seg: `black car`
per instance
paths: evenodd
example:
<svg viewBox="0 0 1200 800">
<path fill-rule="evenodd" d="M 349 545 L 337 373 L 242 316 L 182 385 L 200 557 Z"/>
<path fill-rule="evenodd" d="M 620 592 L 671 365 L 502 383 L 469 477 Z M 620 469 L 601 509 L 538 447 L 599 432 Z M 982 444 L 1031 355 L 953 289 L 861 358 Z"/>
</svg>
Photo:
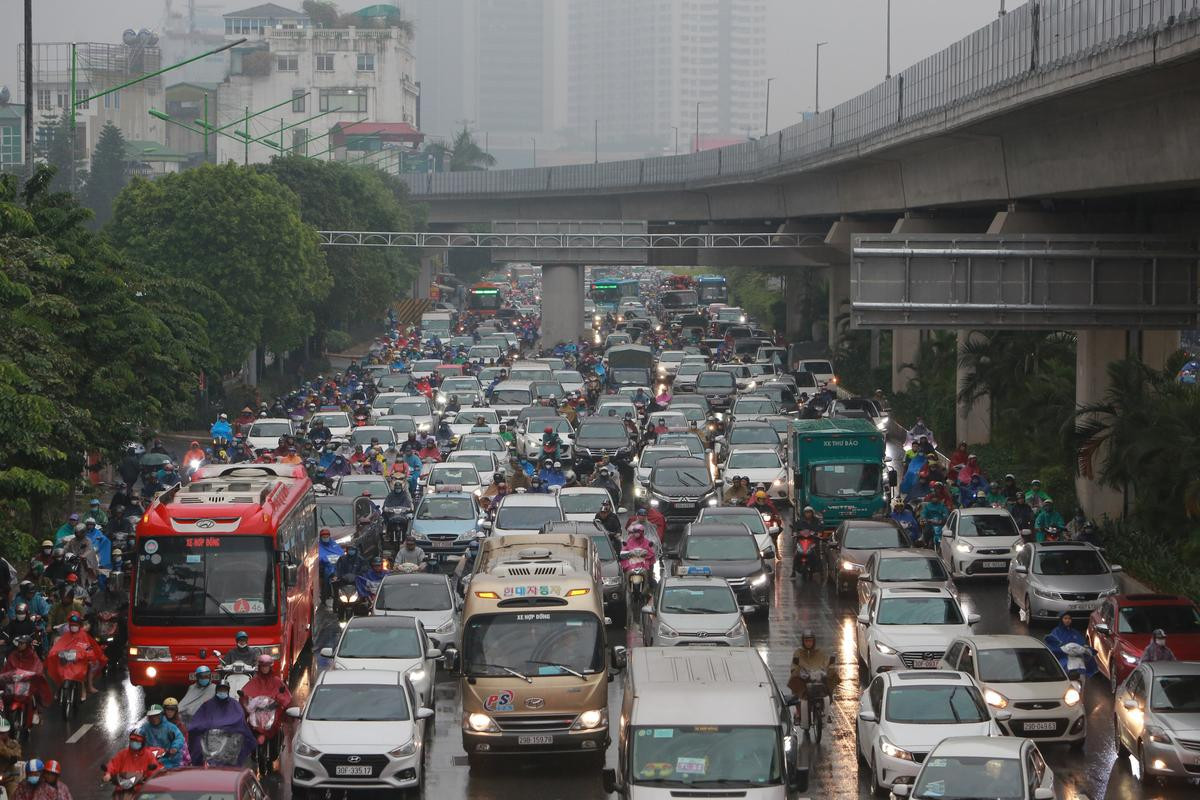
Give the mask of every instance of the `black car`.
<svg viewBox="0 0 1200 800">
<path fill-rule="evenodd" d="M 617 464 L 628 465 L 635 452 L 635 444 L 624 424 L 623 420 L 617 417 L 604 417 L 593 416 L 583 418 L 575 435 L 574 448 L 574 455 L 577 461 L 588 463 L 597 461 L 604 455 Z"/>
<path fill-rule="evenodd" d="M 835 588 L 840 592 L 851 590 L 855 587 L 860 576 L 864 574 L 869 556 L 876 550 L 911 547 L 911 541 L 901 527 L 890 519 L 884 520 L 851 519 L 843 521 L 836 529 L 826 545 L 826 555 L 824 559 L 828 579 L 835 581 Z"/>
<path fill-rule="evenodd" d="M 716 505 L 719 501 L 719 492 L 712 479 L 708 465 L 703 459 L 692 457 L 678 457 L 660 459 L 650 474 L 647 490 L 650 504 L 666 517 L 668 524 L 690 523 L 695 519 L 701 508 L 709 504 Z"/>
<path fill-rule="evenodd" d="M 712 410 L 716 412 L 723 412 L 728 411 L 737 393 L 737 388 L 735 378 L 731 373 L 723 371 L 704 371 L 697 378 L 694 393 L 702 395 L 706 397 Z"/>
<path fill-rule="evenodd" d="M 376 556 L 383 556 L 385 549 L 391 553 L 396 549 L 394 540 L 385 536 L 385 521 L 379 514 L 375 513 L 369 497 L 320 496 L 316 498 L 318 529 L 329 529 L 333 540 L 343 547 L 356 546 L 362 556 L 368 560 Z"/>
<path fill-rule="evenodd" d="M 724 578 L 734 592 L 740 606 L 754 605 L 760 614 L 765 614 L 770 606 L 774 573 L 772 564 L 762 557 L 756 540 L 744 524 L 697 523 L 688 525 L 677 549 L 668 553 L 676 574 L 703 574 Z"/>
</svg>

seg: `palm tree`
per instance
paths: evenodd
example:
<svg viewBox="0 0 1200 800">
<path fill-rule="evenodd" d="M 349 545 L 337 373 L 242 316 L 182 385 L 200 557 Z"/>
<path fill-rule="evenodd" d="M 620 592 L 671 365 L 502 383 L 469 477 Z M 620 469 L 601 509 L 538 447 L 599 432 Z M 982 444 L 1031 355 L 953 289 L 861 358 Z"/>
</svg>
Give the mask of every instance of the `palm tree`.
<svg viewBox="0 0 1200 800">
<path fill-rule="evenodd" d="M 1064 332 L 1028 331 L 1001 331 L 987 332 L 975 331 L 959 349 L 958 366 L 966 372 L 958 393 L 958 402 L 970 406 L 985 396 L 991 398 L 993 422 L 1001 409 L 1026 407 L 1026 388 L 1031 381 L 1066 364 L 1074 365 L 1075 337 Z"/>
<path fill-rule="evenodd" d="M 444 169 L 451 172 L 482 171 L 496 164 L 496 158 L 481 148 L 465 126 L 448 146 L 445 142 L 432 142 L 423 149 L 426 154 L 433 156 L 438 172 Z"/>
</svg>

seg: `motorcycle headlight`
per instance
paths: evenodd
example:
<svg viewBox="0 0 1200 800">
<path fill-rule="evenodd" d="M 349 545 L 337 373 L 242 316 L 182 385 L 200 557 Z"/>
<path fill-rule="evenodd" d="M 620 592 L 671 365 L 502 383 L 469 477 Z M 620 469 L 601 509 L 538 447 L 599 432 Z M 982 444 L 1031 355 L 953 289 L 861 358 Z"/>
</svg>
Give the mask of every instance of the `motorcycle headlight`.
<svg viewBox="0 0 1200 800">
<path fill-rule="evenodd" d="M 1007 707 L 1009 703 L 1008 699 L 1003 695 L 990 688 L 985 690 L 984 695 L 985 702 L 990 706 L 998 709 L 1002 709 Z"/>
<path fill-rule="evenodd" d="M 1138 658 L 1127 653 L 1122 653 L 1121 656 L 1123 660 L 1126 664 L 1132 665 L 1136 665 L 1138 662 Z"/>
<path fill-rule="evenodd" d="M 620 585 L 621 581 L 621 576 L 613 576 L 611 577 L 606 577 L 602 578 L 602 582 L 603 586 L 608 587 L 615 587 Z"/>
<path fill-rule="evenodd" d="M 415 741 L 411 740 L 388 752 L 389 756 L 397 758 L 402 757 L 411 756 L 416 753 Z"/>
<path fill-rule="evenodd" d="M 718 501 L 716 497 L 711 497 L 707 502 L 708 507 L 714 507 L 718 505 Z"/>
<path fill-rule="evenodd" d="M 650 501 L 650 505 L 653 507 L 657 507 L 661 504 L 657 498 L 652 498 Z"/>
<path fill-rule="evenodd" d="M 202 460 L 200 459 L 193 459 L 189 461 L 189 465 L 193 470 L 197 469 L 201 466 Z"/>
<path fill-rule="evenodd" d="M 643 489 L 640 485 L 635 485 L 634 490 L 635 497 L 642 497 L 645 493 Z"/>
<path fill-rule="evenodd" d="M 847 571 L 858 571 L 862 568 L 859 565 L 847 560 L 844 560 L 841 565 L 842 570 Z"/>
<path fill-rule="evenodd" d="M 320 756 L 320 751 L 308 745 L 304 741 L 297 740 L 295 743 L 295 753 L 301 756 L 311 758 L 315 758 Z"/>
<path fill-rule="evenodd" d="M 890 757 L 902 760 L 912 761 L 913 757 L 911 753 L 891 743 L 886 737 L 881 737 L 881 750 Z"/>
</svg>

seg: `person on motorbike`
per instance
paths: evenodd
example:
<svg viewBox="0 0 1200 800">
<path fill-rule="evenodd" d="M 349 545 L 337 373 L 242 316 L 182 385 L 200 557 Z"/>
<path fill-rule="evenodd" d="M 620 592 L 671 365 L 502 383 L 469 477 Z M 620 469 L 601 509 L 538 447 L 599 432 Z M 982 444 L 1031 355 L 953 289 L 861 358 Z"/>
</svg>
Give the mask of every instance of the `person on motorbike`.
<svg viewBox="0 0 1200 800">
<path fill-rule="evenodd" d="M 1096 665 L 1087 641 L 1083 633 L 1073 627 L 1073 618 L 1070 612 L 1063 612 L 1060 616 L 1059 624 L 1044 638 L 1044 642 L 1059 661 L 1065 672 L 1069 670 L 1068 663 L 1070 656 L 1063 649 L 1064 645 L 1074 644 L 1088 649 L 1088 655 L 1084 656 L 1086 664 L 1085 674 L 1089 676 L 1096 671 Z"/>
<path fill-rule="evenodd" d="M 545 464 L 549 464 L 539 472 L 539 477 L 544 485 L 548 488 L 565 486 L 567 480 L 560 461 L 555 461 L 551 462 L 548 458 Z"/>
<path fill-rule="evenodd" d="M 745 503 L 746 508 L 752 508 L 761 514 L 765 514 L 769 517 L 774 516 L 778 516 L 778 510 L 766 491 L 759 488 Z"/>
<path fill-rule="evenodd" d="M 1030 489 L 1025 494 L 1026 501 L 1034 511 L 1040 510 L 1041 506 L 1050 496 L 1043 490 L 1039 479 L 1034 479 L 1030 481 Z"/>
<path fill-rule="evenodd" d="M 917 440 L 923 437 L 928 438 L 933 438 L 933 433 L 926 425 L 922 417 L 918 416 L 913 427 L 909 429 L 908 434 L 911 439 Z"/>
<path fill-rule="evenodd" d="M 163 754 L 160 760 L 163 767 L 168 769 L 177 768 L 183 765 L 186 748 L 186 742 L 180 729 L 173 723 L 165 719 L 163 706 L 155 704 L 149 707 L 146 712 L 146 721 L 137 729 L 149 747 L 162 749 Z"/>
<path fill-rule="evenodd" d="M 128 734 L 129 745 L 117 753 L 105 766 L 102 778 L 105 783 L 110 783 L 123 775 L 136 774 L 140 776 L 139 781 L 144 781 L 163 767 L 150 749 L 145 747 L 147 738 L 136 728 Z"/>
<path fill-rule="evenodd" d="M 11 637 L 12 647 L 0 668 L 0 684 L 8 693 L 8 687 L 14 682 L 29 681 L 29 690 L 26 696 L 30 699 L 32 716 L 30 721 L 36 725 L 40 720 L 40 710 L 45 708 L 53 701 L 53 694 L 50 686 L 46 679 L 44 663 L 33 645 L 31 635 L 22 634 Z"/>
<path fill-rule="evenodd" d="M 332 578 L 335 572 L 338 561 L 345 555 L 345 551 L 333 538 L 330 529 L 322 528 L 319 533 L 319 559 L 321 570 L 321 602 L 323 603 L 332 597 Z"/>
<path fill-rule="evenodd" d="M 1007 498 L 1000 483 L 994 480 L 989 483 L 986 495 L 987 506 L 988 505 L 994 508 L 1005 508 L 1007 503 Z"/>
<path fill-rule="evenodd" d="M 1018 530 L 1027 530 L 1031 531 L 1034 529 L 1035 517 L 1034 511 L 1028 503 L 1025 494 L 1018 493 L 1012 506 L 1009 510 Z"/>
<path fill-rule="evenodd" d="M 199 707 L 188 724 L 188 744 L 192 765 L 199 766 L 206 764 L 201 743 L 205 733 L 211 730 L 220 730 L 232 734 L 239 734 L 242 738 L 242 744 L 237 763 L 244 763 L 255 747 L 256 738 L 246 722 L 245 714 L 240 703 L 232 699 L 228 682 L 223 679 L 217 682 L 213 696 Z"/>
<path fill-rule="evenodd" d="M 99 562 L 99 555 L 88 536 L 88 529 L 86 524 L 78 524 L 73 537 L 64 544 L 64 553 L 77 557 L 81 565 L 81 576 L 88 585 L 93 584 L 98 576 Z"/>
<path fill-rule="evenodd" d="M 276 672 L 274 659 L 270 655 L 262 654 L 258 660 L 255 675 L 248 681 L 241 691 L 241 702 L 246 711 L 251 711 L 256 704 L 252 702 L 255 698 L 265 697 L 276 701 L 279 715 L 292 703 L 292 695 L 286 683 Z M 266 739 L 261 733 L 256 736 L 257 744 L 262 744 Z"/>
<path fill-rule="evenodd" d="M 318 417 L 310 426 L 308 432 L 309 441 L 316 447 L 323 447 L 332 437 L 331 431 L 322 418 Z"/>
<path fill-rule="evenodd" d="M 645 556 L 637 557 L 632 555 L 620 558 L 620 565 L 623 571 L 628 571 L 640 565 L 648 570 L 644 589 L 647 595 L 653 594 L 653 566 L 656 560 L 656 553 L 653 541 L 646 536 L 644 524 L 634 522 L 628 529 L 629 534 L 618 553 L 629 553 L 641 549 L 647 551 Z"/>
<path fill-rule="evenodd" d="M 65 783 L 61 782 L 61 764 L 52 760 L 44 763 L 39 759 L 32 759 L 24 764 L 24 777 L 10 797 L 14 800 L 72 800 L 71 792 Z"/>
<path fill-rule="evenodd" d="M 184 765 L 190 765 L 190 755 L 186 744 L 187 740 L 187 728 L 180 713 L 180 703 L 178 699 L 173 697 L 167 697 L 162 701 L 163 717 L 164 721 L 172 724 L 179 730 L 183 741 L 183 745 L 181 752 Z"/>
<path fill-rule="evenodd" d="M 402 564 L 415 564 L 419 571 L 426 571 L 427 567 L 427 556 L 424 550 L 417 546 L 415 537 L 411 535 L 407 535 L 404 540 L 403 546 L 398 549 L 394 559 L 394 564 L 398 566 Z"/>
<path fill-rule="evenodd" d="M 721 499 L 725 505 L 742 505 L 746 503 L 749 498 L 747 487 L 743 485 L 741 476 L 736 475 L 732 477 L 729 487 L 725 491 Z"/>
<path fill-rule="evenodd" d="M 922 505 L 920 513 L 920 521 L 923 528 L 927 529 L 929 538 L 935 548 L 940 545 L 942 527 L 945 523 L 949 513 L 948 507 L 937 494 L 931 494 Z"/>
<path fill-rule="evenodd" d="M 1167 646 L 1167 636 L 1165 630 L 1160 628 L 1153 631 L 1151 641 L 1144 650 L 1138 662 L 1139 667 L 1142 663 L 1162 661 L 1177 661 L 1176 657 L 1172 650 Z"/>
<path fill-rule="evenodd" d="M 47 657 L 47 672 L 54 683 L 60 685 L 66 680 L 75 680 L 81 684 L 80 701 L 85 700 L 89 692 L 98 691 L 94 685 L 95 673 L 106 664 L 108 660 L 104 650 L 84 628 L 84 620 L 82 614 L 75 612 L 70 615 L 66 631 L 60 634 L 53 644 Z M 74 651 L 74 657 L 67 660 L 66 654 Z"/>
<path fill-rule="evenodd" d="M 428 435 L 425 439 L 422 447 L 417 454 L 422 462 L 439 462 L 441 459 L 441 451 L 437 444 L 436 438 Z M 472 431 L 475 432 L 473 427 Z"/>
<path fill-rule="evenodd" d="M 210 428 L 210 439 L 223 438 L 227 441 L 232 441 L 234 437 L 234 432 L 229 422 L 227 413 L 220 413 L 217 419 Z"/>
<path fill-rule="evenodd" d="M 893 504 L 893 509 L 891 513 L 890 518 L 900 526 L 905 532 L 915 547 L 921 538 L 920 527 L 915 516 L 902 499 L 897 498 Z"/>
<path fill-rule="evenodd" d="M 1056 528 L 1060 537 L 1065 528 L 1065 522 L 1061 514 L 1055 509 L 1052 498 L 1047 497 L 1042 500 L 1041 509 L 1036 516 L 1034 522 L 1034 528 L 1037 542 L 1041 542 L 1045 540 L 1047 533 L 1051 528 Z"/>
<path fill-rule="evenodd" d="M 354 543 L 350 543 L 345 549 L 345 554 L 339 558 L 335 566 L 334 577 L 338 583 L 351 583 L 356 584 L 358 577 L 368 571 L 370 564 L 360 553 L 358 548 Z"/>
<path fill-rule="evenodd" d="M 98 520 L 90 516 L 85 519 L 84 530 L 85 535 L 96 551 L 98 569 L 111 569 L 111 562 L 112 544 L 110 538 L 104 533 Z"/>
<path fill-rule="evenodd" d="M 0 718 L 0 778 L 5 793 L 8 798 L 13 798 L 17 788 L 20 775 L 17 765 L 24 759 L 21 744 L 18 738 L 12 734 L 12 726 L 7 719 Z"/>
<path fill-rule="evenodd" d="M 201 665 L 192 673 L 193 681 L 178 704 L 178 712 L 184 722 L 189 722 L 200 707 L 214 696 L 216 688 L 213 682 L 212 670 L 207 666 Z"/>
<path fill-rule="evenodd" d="M 489 505 L 494 501 L 507 495 L 509 491 L 507 480 L 503 472 L 497 472 L 493 474 L 492 481 L 483 492 L 482 497 L 488 499 Z"/>
<path fill-rule="evenodd" d="M 249 646 L 249 635 L 244 631 L 238 631 L 235 636 L 235 646 L 221 656 L 220 663 L 226 666 L 240 663 L 253 668 L 261 651 L 256 647 Z"/>
<path fill-rule="evenodd" d="M 596 515 L 595 520 L 608 534 L 613 543 L 615 550 L 619 552 L 621 548 L 620 536 L 621 530 L 620 520 L 613 510 L 611 503 L 604 501 Z"/>
<path fill-rule="evenodd" d="M 356 586 L 360 599 L 373 598 L 378 589 L 379 584 L 388 573 L 384 568 L 383 558 L 376 556 L 371 561 L 369 569 L 357 577 Z M 396 558 L 401 559 L 399 551 Z"/>
<path fill-rule="evenodd" d="M 560 438 L 553 426 L 545 426 L 542 437 L 542 453 L 548 458 L 552 460 L 558 457 L 562 443 Z"/>
<path fill-rule="evenodd" d="M 44 620 L 48 617 L 50 610 L 48 602 L 32 581 L 24 580 L 18 585 L 18 594 L 9 610 L 9 619 L 15 619 L 19 607 L 24 606 L 26 612 L 30 615 L 40 617 Z"/>
<path fill-rule="evenodd" d="M 807 715 L 807 702 L 810 695 L 810 683 L 821 671 L 825 672 L 823 688 L 825 696 L 830 696 L 835 682 L 835 669 L 833 655 L 818 647 L 815 632 L 809 628 L 801 632 L 801 646 L 793 651 L 787 687 L 792 693 L 803 700 L 796 713 L 797 721 L 803 724 Z M 832 711 L 830 704 L 826 704 L 827 723 L 832 723 Z"/>
</svg>

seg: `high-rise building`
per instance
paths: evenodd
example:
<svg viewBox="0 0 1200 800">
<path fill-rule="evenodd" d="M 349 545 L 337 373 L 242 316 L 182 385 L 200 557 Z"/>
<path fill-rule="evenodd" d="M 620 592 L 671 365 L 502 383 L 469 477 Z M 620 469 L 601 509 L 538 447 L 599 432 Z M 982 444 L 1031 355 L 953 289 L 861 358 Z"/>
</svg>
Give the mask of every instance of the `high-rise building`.
<svg viewBox="0 0 1200 800">
<path fill-rule="evenodd" d="M 619 147 L 673 152 L 677 132 L 682 152 L 694 148 L 699 127 L 699 147 L 762 134 L 765 99 L 767 52 L 767 0 L 570 0 L 567 24 L 567 126 L 578 138 L 589 138 L 597 120 L 607 140 Z"/>
</svg>

